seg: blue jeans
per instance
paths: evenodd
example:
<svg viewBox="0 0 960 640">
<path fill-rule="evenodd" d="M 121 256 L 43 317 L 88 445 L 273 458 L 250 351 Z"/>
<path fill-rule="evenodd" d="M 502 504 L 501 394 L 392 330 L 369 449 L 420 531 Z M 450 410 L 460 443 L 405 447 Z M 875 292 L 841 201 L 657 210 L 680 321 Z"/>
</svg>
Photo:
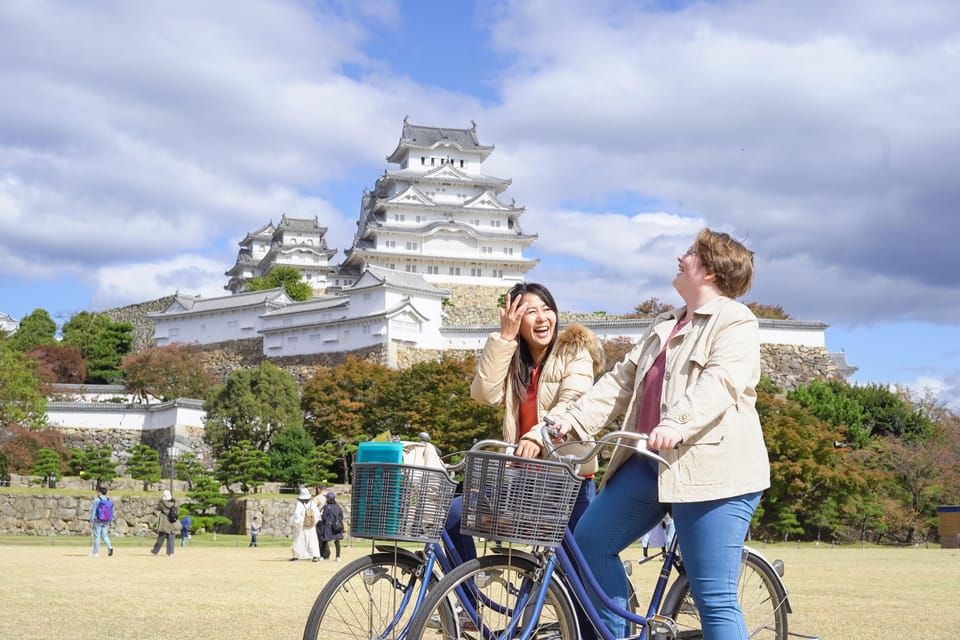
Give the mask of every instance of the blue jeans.
<svg viewBox="0 0 960 640">
<path fill-rule="evenodd" d="M 109 522 L 105 521 L 95 520 L 93 526 L 93 554 L 98 554 L 99 552 L 101 538 L 108 549 L 112 549 L 112 544 L 109 535 Z"/>
<path fill-rule="evenodd" d="M 457 496 L 453 500 L 444 525 L 453 542 L 454 546 L 462 561 L 467 561 L 476 557 L 476 547 L 473 537 L 459 533 L 462 516 L 462 496 Z M 573 529 L 596 496 L 595 481 L 591 479 L 586 479 L 581 482 L 568 526 Z"/>
<path fill-rule="evenodd" d="M 700 612 L 705 640 L 747 638 L 743 617 L 737 602 L 737 587 L 743 544 L 751 519 L 762 493 L 755 493 L 705 502 L 673 503 L 672 513 L 692 594 Z M 619 554 L 663 518 L 667 507 L 659 502 L 656 470 L 645 460 L 635 456 L 611 476 L 577 526 L 574 536 L 591 570 L 602 588 L 615 603 L 626 608 L 628 584 Z M 593 599 L 604 621 L 616 637 L 626 636 L 626 622 Z"/>
</svg>

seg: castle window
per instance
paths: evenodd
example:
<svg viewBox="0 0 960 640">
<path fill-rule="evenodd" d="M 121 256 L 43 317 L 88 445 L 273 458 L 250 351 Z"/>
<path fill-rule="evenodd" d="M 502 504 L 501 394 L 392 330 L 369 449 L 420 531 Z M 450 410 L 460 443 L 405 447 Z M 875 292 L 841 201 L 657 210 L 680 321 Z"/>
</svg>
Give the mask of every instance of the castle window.
<svg viewBox="0 0 960 640">
<path fill-rule="evenodd" d="M 464 161 L 462 158 L 460 161 L 460 168 L 463 168 L 464 166 Z"/>
<path fill-rule="evenodd" d="M 514 252 L 512 247 L 504 247 L 503 249 L 503 253 L 507 255 L 513 255 L 513 251 Z"/>
<path fill-rule="evenodd" d="M 482 273 L 481 269 L 475 268 L 471 268 L 471 276 L 478 277 L 479 277 L 483 274 Z"/>
<path fill-rule="evenodd" d="M 439 275 L 439 267 L 437 266 L 428 266 L 427 268 L 427 272 L 428 274 Z"/>
<path fill-rule="evenodd" d="M 421 165 L 425 165 L 425 157 L 421 157 Z"/>
<path fill-rule="evenodd" d="M 437 160 L 433 157 L 431 157 L 431 163 L 430 161 L 431 166 L 435 166 L 435 160 Z"/>
<path fill-rule="evenodd" d="M 493 252 L 493 248 L 488 246 L 482 246 L 481 249 L 483 254 L 492 254 Z"/>
<path fill-rule="evenodd" d="M 449 275 L 453 275 L 458 276 L 460 275 L 460 268 L 458 267 L 450 267 L 449 270 Z"/>
<path fill-rule="evenodd" d="M 499 278 L 503 278 L 503 270 L 494 269 L 492 272 L 493 277 Z"/>
<path fill-rule="evenodd" d="M 418 248 L 418 243 L 414 242 L 407 242 L 406 245 L 406 249 L 409 250 L 417 250 Z"/>
</svg>

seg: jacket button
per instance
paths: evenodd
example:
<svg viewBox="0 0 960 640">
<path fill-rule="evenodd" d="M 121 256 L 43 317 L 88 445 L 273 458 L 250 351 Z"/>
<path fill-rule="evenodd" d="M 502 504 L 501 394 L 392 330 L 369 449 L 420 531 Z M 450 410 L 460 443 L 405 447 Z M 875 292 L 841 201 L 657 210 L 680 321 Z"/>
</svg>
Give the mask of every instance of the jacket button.
<svg viewBox="0 0 960 640">
<path fill-rule="evenodd" d="M 689 415 L 685 413 L 679 416 L 679 419 L 681 423 L 685 423 L 689 421 Z"/>
<path fill-rule="evenodd" d="M 671 371 L 670 373 L 669 371 L 664 374 L 664 378 L 668 381 L 671 377 Z"/>
</svg>

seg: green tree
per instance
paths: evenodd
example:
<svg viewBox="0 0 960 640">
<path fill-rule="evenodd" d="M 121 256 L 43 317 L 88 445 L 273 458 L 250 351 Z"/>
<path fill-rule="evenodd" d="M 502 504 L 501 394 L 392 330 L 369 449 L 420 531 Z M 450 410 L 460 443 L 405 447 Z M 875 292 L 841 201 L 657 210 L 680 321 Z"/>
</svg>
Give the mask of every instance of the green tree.
<svg viewBox="0 0 960 640">
<path fill-rule="evenodd" d="M 175 472 L 175 477 L 180 480 L 187 482 L 189 487 L 192 489 L 196 478 L 206 473 L 202 462 L 196 453 L 188 452 L 181 455 L 176 461 L 174 466 Z"/>
<path fill-rule="evenodd" d="M 16 332 L 3 342 L 10 348 L 21 353 L 43 345 L 57 345 L 56 336 L 57 325 L 46 310 L 38 308 L 22 319 Z"/>
<path fill-rule="evenodd" d="M 275 432 L 285 427 L 303 425 L 303 415 L 300 405 L 299 387 L 293 377 L 270 362 L 265 362 L 251 369 L 237 369 L 230 374 L 225 384 L 214 390 L 209 401 L 205 403 L 207 418 L 205 426 L 205 440 L 217 454 L 242 441 L 250 441 L 257 449 L 266 450 Z"/>
<path fill-rule="evenodd" d="M 315 445 L 311 437 L 302 426 L 292 426 L 281 429 L 274 437 L 268 455 L 272 472 L 272 479 L 282 482 L 287 486 L 295 487 L 301 484 L 312 484 L 315 476 L 311 466 L 314 460 Z"/>
<path fill-rule="evenodd" d="M 216 529 L 219 525 L 230 524 L 231 520 L 221 514 L 229 499 L 221 493 L 219 483 L 211 476 L 207 474 L 201 474 L 195 478 L 193 488 L 186 494 L 190 501 L 183 504 L 184 510 L 192 516 L 192 529 L 210 529 L 216 536 Z"/>
<path fill-rule="evenodd" d="M 849 385 L 836 381 L 825 382 L 818 380 L 813 380 L 807 385 L 798 388 L 788 393 L 788 398 L 797 402 L 818 418 L 843 431 L 840 440 L 856 448 L 863 448 L 869 446 L 870 430 L 864 424 L 866 413 L 863 407 L 854 395 L 850 393 Z"/>
<path fill-rule="evenodd" d="M 145 402 L 150 394 L 163 400 L 182 398 L 206 399 L 214 385 L 213 376 L 197 363 L 201 353 L 195 346 L 172 344 L 165 346 L 151 348 L 124 356 L 119 367 L 123 375 L 123 382 L 126 389 Z"/>
<path fill-rule="evenodd" d="M 34 370 L 33 362 L 21 353 L 6 346 L 6 341 L 0 347 L 0 427 L 20 425 L 30 428 L 42 428 L 46 423 L 46 409 L 47 401 L 42 391 L 42 385 Z"/>
<path fill-rule="evenodd" d="M 116 464 L 112 459 L 113 452 L 110 446 L 106 445 L 98 447 L 92 444 L 86 446 L 84 450 L 74 449 L 72 458 L 70 462 L 70 467 L 73 474 L 94 481 L 94 488 L 98 489 L 101 485 L 110 481 L 117 477 Z"/>
<path fill-rule="evenodd" d="M 295 267 L 286 265 L 279 265 L 274 267 L 263 276 L 256 277 L 247 282 L 246 289 L 250 291 L 259 291 L 283 287 L 289 297 L 296 301 L 305 301 L 314 295 L 310 284 L 303 280 L 301 271 Z"/>
<path fill-rule="evenodd" d="M 341 440 L 330 440 L 316 446 L 309 462 L 310 470 L 305 480 L 304 485 L 315 486 L 325 483 L 336 481 L 350 483 L 350 462 L 357 450 L 357 444 Z"/>
<path fill-rule="evenodd" d="M 127 474 L 134 479 L 143 481 L 143 490 L 147 492 L 149 484 L 161 482 L 162 474 L 162 470 L 159 461 L 159 454 L 156 450 L 149 446 L 144 444 L 137 444 L 132 450 L 127 466 Z"/>
<path fill-rule="evenodd" d="M 43 448 L 39 450 L 36 456 L 36 460 L 31 471 L 32 475 L 39 477 L 33 481 L 45 487 L 55 488 L 56 482 L 59 480 L 61 472 L 61 462 L 59 454 L 55 450 Z"/>
<path fill-rule="evenodd" d="M 257 488 L 270 478 L 271 473 L 270 460 L 267 453 L 257 448 L 249 440 L 242 440 L 221 453 L 215 465 L 214 475 L 219 482 L 230 491 L 233 484 L 239 483 L 243 493 L 247 493 L 252 489 L 256 492 Z"/>
<path fill-rule="evenodd" d="M 79 348 L 87 364 L 88 372 L 87 382 L 109 384 L 115 382 L 121 378 L 119 367 L 123 357 L 133 349 L 133 324 L 114 321 L 104 314 L 94 313 L 83 311 L 73 316 L 63 327 L 63 342 Z"/>
</svg>

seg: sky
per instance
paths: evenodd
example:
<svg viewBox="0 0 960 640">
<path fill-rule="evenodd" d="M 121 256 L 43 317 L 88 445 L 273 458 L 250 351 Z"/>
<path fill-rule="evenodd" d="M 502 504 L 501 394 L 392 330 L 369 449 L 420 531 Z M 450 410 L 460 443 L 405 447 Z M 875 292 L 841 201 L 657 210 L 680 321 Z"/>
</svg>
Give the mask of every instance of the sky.
<svg viewBox="0 0 960 640">
<path fill-rule="evenodd" d="M 899 384 L 960 410 L 960 230 L 960 4 L 952 0 L 830 0 L 780 1 L 574 0 L 220 0 L 163 2 L 17 0 L 0 3 L 0 310 L 18 319 L 41 307 L 62 323 L 81 310 L 97 311 L 179 293 L 220 296 L 244 235 L 282 217 L 318 218 L 338 262 L 353 239 L 362 195 L 386 169 L 406 116 L 412 124 L 477 129 L 481 143 L 495 146 L 484 173 L 513 180 L 503 199 L 523 207 L 522 228 L 539 236 L 525 254 L 540 260 L 527 279 L 548 285 L 564 311 L 628 312 L 649 297 L 680 305 L 671 285 L 678 257 L 702 226 L 728 232 L 755 250 L 756 278 L 744 300 L 780 306 L 794 319 L 827 322 L 826 345 L 858 369 L 851 382 Z"/>
</svg>

